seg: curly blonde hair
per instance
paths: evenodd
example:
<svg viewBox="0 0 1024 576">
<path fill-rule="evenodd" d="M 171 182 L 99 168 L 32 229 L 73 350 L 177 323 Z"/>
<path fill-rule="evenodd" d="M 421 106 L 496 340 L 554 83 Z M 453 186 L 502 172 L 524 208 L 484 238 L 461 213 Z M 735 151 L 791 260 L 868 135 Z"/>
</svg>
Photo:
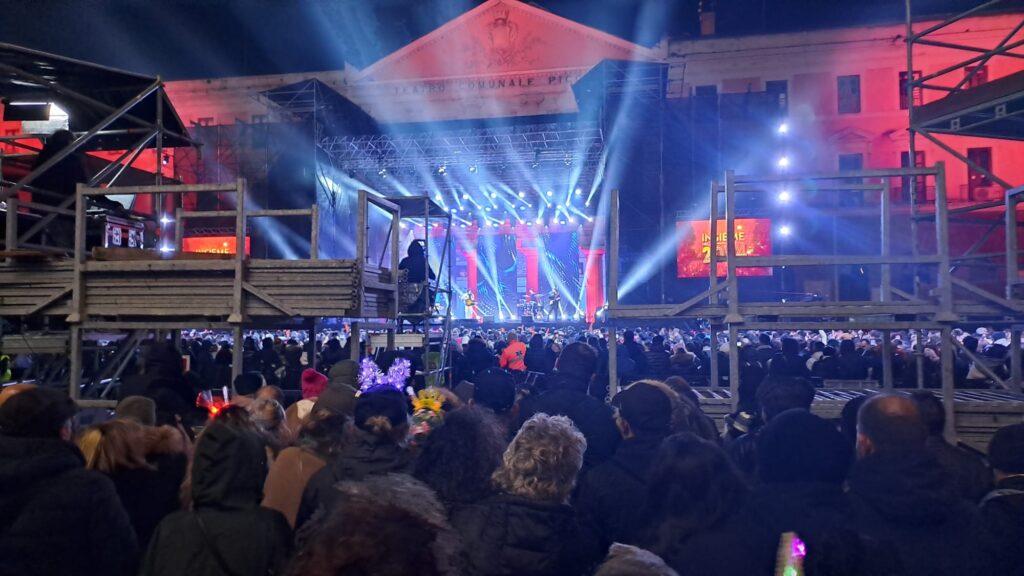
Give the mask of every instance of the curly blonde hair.
<svg viewBox="0 0 1024 576">
<path fill-rule="evenodd" d="M 492 474 L 492 483 L 500 490 L 509 494 L 533 500 L 557 502 L 565 502 L 574 488 L 586 448 L 586 440 L 569 418 L 562 416 L 552 416 L 540 413 L 526 421 L 504 453 L 502 466 Z"/>
</svg>

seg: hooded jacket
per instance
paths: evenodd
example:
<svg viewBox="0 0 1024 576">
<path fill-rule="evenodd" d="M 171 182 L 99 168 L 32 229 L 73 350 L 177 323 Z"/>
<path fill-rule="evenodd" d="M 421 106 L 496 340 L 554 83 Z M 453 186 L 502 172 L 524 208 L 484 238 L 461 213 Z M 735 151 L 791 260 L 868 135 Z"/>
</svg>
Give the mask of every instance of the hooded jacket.
<svg viewBox="0 0 1024 576">
<path fill-rule="evenodd" d="M 134 573 L 138 558 L 136 539 L 128 518 L 110 480 L 102 474 L 84 469 L 84 458 L 75 446 L 56 438 L 20 438 L 0 436 L 0 571 L 0 575 L 36 576 L 125 575 Z"/>
<path fill-rule="evenodd" d="M 895 544 L 908 575 L 933 575 L 990 574 L 991 544 L 984 533 L 978 510 L 958 496 L 952 480 L 934 458 L 923 450 L 890 450 L 871 454 L 854 464 L 849 480 L 855 523 L 865 535 Z"/>
<path fill-rule="evenodd" d="M 375 436 L 367 432 L 354 428 L 352 440 L 343 446 L 334 460 L 311 477 L 303 493 L 295 522 L 296 530 L 300 529 L 320 508 L 329 509 L 333 506 L 337 496 L 334 485 L 342 481 L 358 481 L 370 476 L 384 475 L 390 473 L 410 473 L 413 461 L 412 455 L 406 447 Z"/>
<path fill-rule="evenodd" d="M 582 520 L 594 530 L 603 550 L 614 542 L 636 543 L 637 517 L 644 504 L 647 492 L 647 476 L 663 438 L 659 436 L 642 436 L 625 440 L 619 446 L 612 458 L 587 472 L 581 483 L 576 504 Z"/>
<path fill-rule="evenodd" d="M 574 576 L 586 574 L 599 559 L 601 551 L 593 540 L 587 537 L 578 524 L 573 510 L 569 505 L 535 501 L 500 493 L 473 505 L 458 507 L 452 510 L 450 521 L 462 538 L 467 576 L 492 576 L 505 575 L 528 576 Z"/>
<path fill-rule="evenodd" d="M 206 429 L 197 444 L 192 471 L 192 490 L 193 510 L 174 513 L 162 522 L 154 535 L 140 571 L 141 576 L 167 576 L 187 574 L 191 576 L 264 576 L 282 573 L 290 553 L 292 533 L 286 519 L 279 511 L 259 507 L 264 481 L 267 474 L 267 455 L 262 443 L 255 434 L 222 424 L 214 424 Z"/>
</svg>

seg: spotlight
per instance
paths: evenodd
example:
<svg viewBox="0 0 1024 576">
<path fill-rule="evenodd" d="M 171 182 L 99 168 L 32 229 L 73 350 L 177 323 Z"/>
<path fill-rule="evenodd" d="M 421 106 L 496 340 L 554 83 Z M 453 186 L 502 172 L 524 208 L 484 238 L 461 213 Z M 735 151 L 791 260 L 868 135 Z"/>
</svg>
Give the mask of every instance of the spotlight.
<svg viewBox="0 0 1024 576">
<path fill-rule="evenodd" d="M 174 248 L 168 245 L 162 245 L 160 248 L 160 252 L 165 253 L 167 253 L 174 252 Z"/>
<path fill-rule="evenodd" d="M 777 166 L 780 168 L 788 168 L 791 162 L 789 156 L 781 156 L 777 161 Z"/>
<path fill-rule="evenodd" d="M 787 190 L 783 190 L 778 193 L 777 198 L 779 202 L 784 204 L 790 202 L 792 198 L 791 192 Z"/>
<path fill-rule="evenodd" d="M 460 226 L 461 228 L 465 228 L 467 227 L 465 223 L 461 223 Z"/>
<path fill-rule="evenodd" d="M 526 207 L 524 206 L 519 206 L 518 208 L 520 211 L 525 210 Z"/>
<path fill-rule="evenodd" d="M 570 224 L 575 224 L 576 220 L 575 217 L 570 217 L 569 216 L 568 221 Z"/>
<path fill-rule="evenodd" d="M 490 212 L 492 208 L 488 206 L 484 209 L 488 212 Z"/>
<path fill-rule="evenodd" d="M 535 221 L 535 223 L 539 225 L 544 223 L 542 218 L 537 218 Z"/>
<path fill-rule="evenodd" d="M 468 200 L 469 198 L 469 194 L 467 193 L 463 193 L 462 195 L 462 199 L 464 200 Z"/>
<path fill-rule="evenodd" d="M 567 223 L 565 222 L 567 221 L 563 220 L 559 222 L 559 224 L 564 225 Z"/>
<path fill-rule="evenodd" d="M 511 321 L 515 321 L 516 320 L 516 316 L 514 315 L 510 315 L 509 318 Z"/>
<path fill-rule="evenodd" d="M 164 225 L 169 224 L 173 222 L 173 219 L 166 215 L 162 215 L 160 219 L 160 223 Z"/>
<path fill-rule="evenodd" d="M 546 192 L 546 195 L 549 197 L 553 196 L 553 191 L 550 190 Z"/>
<path fill-rule="evenodd" d="M 382 178 L 386 178 L 388 174 L 388 172 L 386 168 L 382 167 L 378 172 L 378 175 Z"/>
<path fill-rule="evenodd" d="M 526 194 L 525 192 L 521 191 L 518 193 L 518 197 L 521 198 L 525 198 Z"/>
<path fill-rule="evenodd" d="M 576 196 L 582 196 L 583 192 L 581 188 L 576 188 L 574 193 L 575 193 Z"/>
<path fill-rule="evenodd" d="M 472 174 L 474 174 L 478 172 L 478 166 L 475 164 L 470 164 L 468 168 L 469 172 Z"/>
<path fill-rule="evenodd" d="M 590 206 L 590 202 L 588 199 L 585 203 L 585 206 L 588 207 Z"/>
<path fill-rule="evenodd" d="M 458 208 L 452 208 L 451 211 L 454 215 L 455 214 L 459 212 Z"/>
<path fill-rule="evenodd" d="M 406 224 L 404 222 L 400 222 L 399 225 L 399 226 L 401 229 L 405 229 L 406 228 Z"/>
<path fill-rule="evenodd" d="M 790 225 L 786 224 L 780 226 L 779 230 L 779 234 L 784 237 L 788 237 L 791 236 L 793 231 Z"/>
<path fill-rule="evenodd" d="M 446 164 L 443 164 L 438 168 L 437 173 L 442 176 L 447 174 L 447 168 Z"/>
<path fill-rule="evenodd" d="M 778 134 L 783 135 L 787 134 L 789 131 L 789 127 L 788 122 L 784 121 L 778 125 L 778 126 L 777 130 Z"/>
<path fill-rule="evenodd" d="M 162 165 L 167 166 L 170 162 L 170 156 L 167 154 L 163 154 L 161 158 Z"/>
<path fill-rule="evenodd" d="M 490 196 L 492 199 L 496 199 L 498 195 L 497 194 L 496 192 L 492 192 Z"/>
</svg>

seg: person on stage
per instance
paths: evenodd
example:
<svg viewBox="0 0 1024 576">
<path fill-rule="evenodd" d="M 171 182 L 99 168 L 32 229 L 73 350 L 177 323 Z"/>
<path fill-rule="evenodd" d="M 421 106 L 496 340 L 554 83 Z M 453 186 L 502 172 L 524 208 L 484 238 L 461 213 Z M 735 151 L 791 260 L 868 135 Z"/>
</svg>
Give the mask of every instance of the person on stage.
<svg viewBox="0 0 1024 576">
<path fill-rule="evenodd" d="M 561 299 L 560 294 L 557 289 L 553 289 L 549 296 L 549 311 L 548 315 L 550 320 L 556 321 L 561 318 L 561 310 L 560 303 Z"/>
</svg>

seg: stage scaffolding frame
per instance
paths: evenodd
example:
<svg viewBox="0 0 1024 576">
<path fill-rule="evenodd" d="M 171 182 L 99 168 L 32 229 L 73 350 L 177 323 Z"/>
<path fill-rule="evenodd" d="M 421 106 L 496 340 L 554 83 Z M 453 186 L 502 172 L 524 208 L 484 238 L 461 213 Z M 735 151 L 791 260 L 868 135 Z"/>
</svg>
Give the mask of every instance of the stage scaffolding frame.
<svg viewBox="0 0 1024 576">
<path fill-rule="evenodd" d="M 710 249 L 707 288 L 680 305 L 622 305 L 618 304 L 620 194 L 612 190 L 609 220 L 608 328 L 609 354 L 609 390 L 613 396 L 618 385 L 616 329 L 633 326 L 639 321 L 701 318 L 712 325 L 711 389 L 720 389 L 717 345 L 719 332 L 728 333 L 729 390 L 732 409 L 737 409 L 739 397 L 739 334 L 741 330 L 877 330 L 882 332 L 882 390 L 893 390 L 892 331 L 917 331 L 918 388 L 923 388 L 923 333 L 934 329 L 941 332 L 943 351 L 940 361 L 943 399 L 947 418 L 947 437 L 956 437 L 953 349 L 956 345 L 952 331 L 956 323 L 976 319 L 1009 326 L 1012 335 L 1011 354 L 1012 377 L 1008 383 L 991 374 L 997 384 L 1015 394 L 1021 393 L 1022 354 L 1020 349 L 1021 327 L 1017 322 L 1024 312 L 1024 302 L 1009 292 L 1004 297 L 955 276 L 949 246 L 950 209 L 948 205 L 944 162 L 930 167 L 851 171 L 821 174 L 765 175 L 739 175 L 727 170 L 722 181 L 711 183 L 709 202 L 710 238 L 716 238 L 723 207 L 726 230 L 734 230 L 737 193 L 773 193 L 773 184 L 832 193 L 860 190 L 879 194 L 879 255 L 798 255 L 738 256 L 734 234 L 728 237 L 724 256 Z M 738 267 L 833 266 L 838 265 L 878 266 L 881 270 L 876 301 L 788 302 L 748 302 L 741 297 Z M 917 178 L 933 179 L 936 194 L 929 208 L 935 223 L 935 249 L 929 251 L 915 228 L 910 255 L 894 253 L 892 184 Z M 922 269 L 934 270 L 935 288 L 929 291 L 918 281 L 912 294 L 893 287 L 893 268 L 899 266 L 912 266 L 917 277 Z M 1005 254 L 991 255 L 1003 261 L 1008 271 L 1016 271 L 1016 209 L 1009 209 L 1004 223 L 1008 230 Z M 1004 201 L 1012 208 L 1024 201 L 1024 192 L 1017 190 Z M 723 282 L 716 273 L 721 262 L 727 270 Z M 925 206 L 912 206 L 911 214 L 918 214 Z"/>
</svg>

